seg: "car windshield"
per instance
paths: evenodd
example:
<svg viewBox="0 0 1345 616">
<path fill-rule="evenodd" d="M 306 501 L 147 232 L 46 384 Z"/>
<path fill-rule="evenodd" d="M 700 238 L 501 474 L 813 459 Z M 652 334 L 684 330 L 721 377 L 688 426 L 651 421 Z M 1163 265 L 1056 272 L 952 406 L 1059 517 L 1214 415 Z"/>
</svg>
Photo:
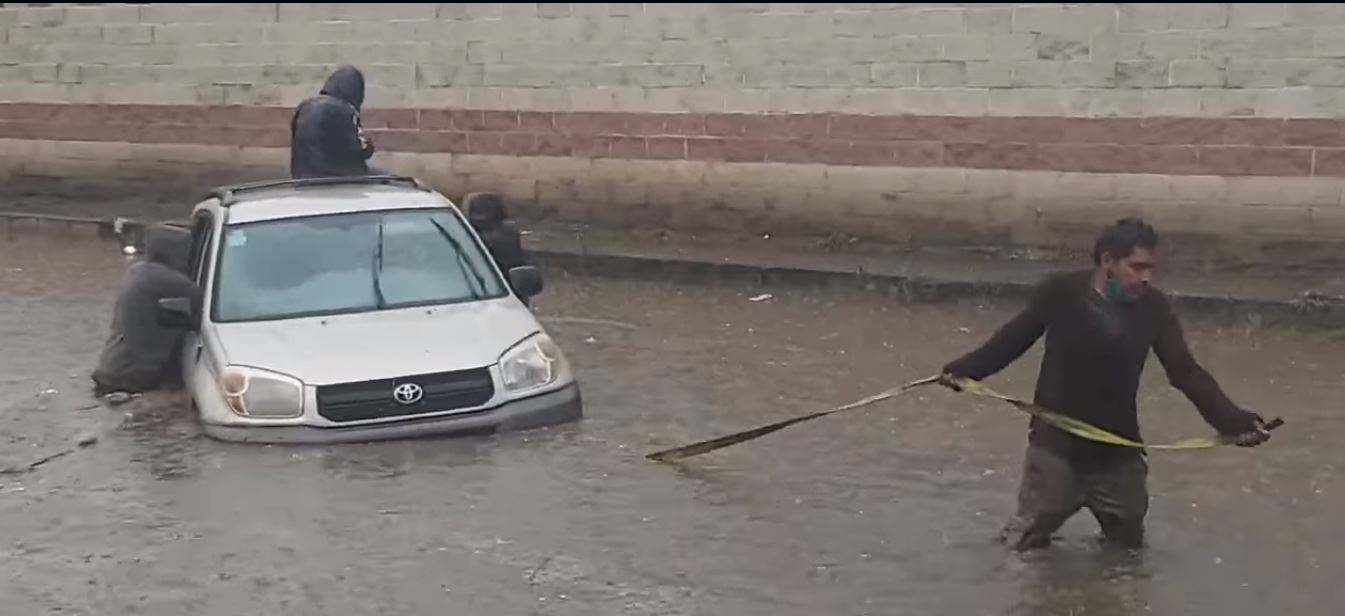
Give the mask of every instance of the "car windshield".
<svg viewBox="0 0 1345 616">
<path fill-rule="evenodd" d="M 213 320 L 220 322 L 263 320 L 292 317 L 338 314 L 505 297 L 507 288 L 460 217 L 446 210 L 402 210 L 396 211 L 351 213 L 249 223 L 225 227 L 213 300 Z"/>
</svg>

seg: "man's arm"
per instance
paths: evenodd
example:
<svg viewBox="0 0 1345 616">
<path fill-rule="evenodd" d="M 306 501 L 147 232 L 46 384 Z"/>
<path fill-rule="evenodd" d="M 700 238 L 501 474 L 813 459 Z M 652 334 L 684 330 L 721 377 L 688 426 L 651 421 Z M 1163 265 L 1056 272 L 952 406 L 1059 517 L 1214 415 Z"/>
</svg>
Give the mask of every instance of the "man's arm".
<svg viewBox="0 0 1345 616">
<path fill-rule="evenodd" d="M 372 157 L 376 149 L 373 143 L 364 132 L 357 116 L 356 125 L 357 123 L 357 138 L 360 144 L 362 157 L 367 160 Z"/>
<path fill-rule="evenodd" d="M 339 165 L 366 160 L 366 143 L 363 137 L 358 112 L 346 103 L 337 101 L 330 101 L 324 106 L 323 129 L 326 134 L 324 141 L 330 149 L 326 154 L 330 157 L 330 161 Z"/>
<path fill-rule="evenodd" d="M 1196 407 L 1206 422 L 1222 434 L 1237 435 L 1256 431 L 1262 420 L 1257 414 L 1241 409 L 1229 399 L 1215 380 L 1194 358 L 1184 337 L 1182 326 L 1167 301 L 1160 296 L 1161 302 L 1157 338 L 1154 344 L 1154 350 L 1165 370 L 1170 383 L 1184 394 Z"/>
<path fill-rule="evenodd" d="M 511 221 L 506 220 L 497 228 L 498 256 L 505 270 L 527 265 L 528 261 L 526 253 L 522 245 L 522 238 L 521 233 Z"/>
<path fill-rule="evenodd" d="M 951 362 L 944 367 L 944 374 L 981 380 L 1002 370 L 1028 350 L 1045 331 L 1054 294 L 1054 277 L 1038 284 L 1027 306 L 1003 326 L 981 347 Z"/>
</svg>

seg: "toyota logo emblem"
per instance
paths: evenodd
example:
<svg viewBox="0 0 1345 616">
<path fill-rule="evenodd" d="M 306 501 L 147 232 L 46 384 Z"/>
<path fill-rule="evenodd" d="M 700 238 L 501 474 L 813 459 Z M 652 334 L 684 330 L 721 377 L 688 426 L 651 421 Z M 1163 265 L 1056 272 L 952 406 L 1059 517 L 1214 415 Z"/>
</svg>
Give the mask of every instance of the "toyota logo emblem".
<svg viewBox="0 0 1345 616">
<path fill-rule="evenodd" d="M 403 405 L 412 405 L 420 402 L 424 394 L 423 388 L 415 383 L 403 383 L 395 387 L 392 393 L 395 401 Z"/>
</svg>

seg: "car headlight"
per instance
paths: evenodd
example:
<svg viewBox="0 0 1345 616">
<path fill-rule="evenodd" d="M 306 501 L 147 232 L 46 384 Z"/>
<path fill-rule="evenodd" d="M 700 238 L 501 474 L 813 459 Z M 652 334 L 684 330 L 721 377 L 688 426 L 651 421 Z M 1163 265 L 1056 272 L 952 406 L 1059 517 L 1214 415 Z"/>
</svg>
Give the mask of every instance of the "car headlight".
<svg viewBox="0 0 1345 616">
<path fill-rule="evenodd" d="M 303 387 L 301 382 L 287 375 L 245 366 L 229 366 L 222 371 L 219 378 L 219 384 L 230 409 L 240 416 L 259 418 L 280 418 L 301 416 L 303 409 Z"/>
<path fill-rule="evenodd" d="M 565 359 L 558 345 L 545 334 L 539 334 L 515 346 L 501 358 L 499 364 L 505 389 L 512 394 L 546 386 L 557 381 L 566 368 Z"/>
</svg>

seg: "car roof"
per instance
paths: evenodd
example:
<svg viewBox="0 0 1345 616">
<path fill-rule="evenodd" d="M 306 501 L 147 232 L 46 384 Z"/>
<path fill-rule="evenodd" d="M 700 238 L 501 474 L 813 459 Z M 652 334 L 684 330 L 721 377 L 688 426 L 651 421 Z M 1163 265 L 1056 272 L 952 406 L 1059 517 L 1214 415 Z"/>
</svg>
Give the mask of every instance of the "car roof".
<svg viewBox="0 0 1345 616">
<path fill-rule="evenodd" d="M 247 184 L 219 188 L 211 192 L 211 198 L 217 200 L 220 207 L 227 210 L 227 224 L 236 224 L 322 215 L 388 210 L 454 207 L 449 200 L 409 178 L 394 176 L 369 176 L 349 178 L 323 178 L 304 180 L 288 180 Z"/>
</svg>

